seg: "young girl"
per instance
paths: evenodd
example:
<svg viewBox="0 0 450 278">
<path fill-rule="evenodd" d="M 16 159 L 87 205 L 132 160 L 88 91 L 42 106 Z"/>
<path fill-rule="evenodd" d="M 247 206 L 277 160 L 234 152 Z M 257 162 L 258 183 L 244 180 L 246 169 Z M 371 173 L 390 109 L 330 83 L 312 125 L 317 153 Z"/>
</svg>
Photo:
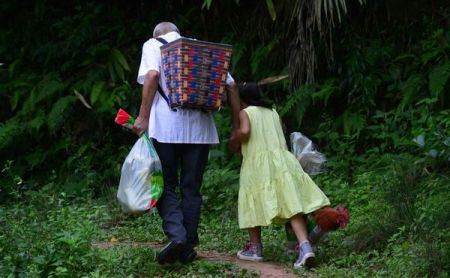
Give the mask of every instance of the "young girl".
<svg viewBox="0 0 450 278">
<path fill-rule="evenodd" d="M 305 221 L 303 215 L 310 213 L 330 204 L 329 200 L 310 178 L 301 168 L 295 156 L 288 151 L 279 116 L 261 97 L 259 87 L 254 83 L 243 83 L 238 90 L 241 98 L 240 128 L 230 140 L 230 148 L 236 150 L 241 146 L 243 158 L 240 175 L 240 185 L 238 207 L 239 228 L 248 229 L 249 239 L 245 248 L 237 253 L 238 258 L 245 260 L 262 261 L 263 257 L 263 248 L 261 242 L 261 226 L 267 226 L 272 223 L 277 224 L 283 224 L 289 221 L 299 243 L 299 256 L 293 268 L 309 267 L 313 264 L 315 255 L 308 240 Z"/>
</svg>

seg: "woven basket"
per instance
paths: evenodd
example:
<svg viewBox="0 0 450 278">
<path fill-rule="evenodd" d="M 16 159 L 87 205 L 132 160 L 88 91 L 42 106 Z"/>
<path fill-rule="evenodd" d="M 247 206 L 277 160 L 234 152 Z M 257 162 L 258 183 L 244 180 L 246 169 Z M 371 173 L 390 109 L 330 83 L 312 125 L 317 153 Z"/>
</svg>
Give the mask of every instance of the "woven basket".
<svg viewBox="0 0 450 278">
<path fill-rule="evenodd" d="M 220 109 L 225 92 L 225 84 L 230 63 L 232 49 L 232 45 L 214 43 L 182 38 L 161 46 L 162 64 L 169 95 L 169 104 L 172 108 L 183 107 L 203 110 L 206 111 L 214 111 Z"/>
</svg>

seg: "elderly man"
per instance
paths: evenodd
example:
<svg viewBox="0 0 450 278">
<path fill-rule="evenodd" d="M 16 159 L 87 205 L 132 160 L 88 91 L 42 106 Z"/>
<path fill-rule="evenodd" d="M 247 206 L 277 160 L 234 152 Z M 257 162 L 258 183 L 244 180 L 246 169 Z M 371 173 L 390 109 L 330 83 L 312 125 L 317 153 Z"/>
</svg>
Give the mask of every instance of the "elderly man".
<svg viewBox="0 0 450 278">
<path fill-rule="evenodd" d="M 160 264 L 171 263 L 177 260 L 184 262 L 190 262 L 197 256 L 194 248 L 198 243 L 198 228 L 202 198 L 200 191 L 203 175 L 208 158 L 209 145 L 219 143 L 218 136 L 212 114 L 198 110 L 181 108 L 174 110 L 169 107 L 165 97 L 167 91 L 164 73 L 161 68 L 162 65 L 160 47 L 163 43 L 173 41 L 181 37 L 178 28 L 171 22 L 162 22 L 155 27 L 152 38 L 145 42 L 143 46 L 141 62 L 137 79 L 138 83 L 143 84 L 142 97 L 139 115 L 136 120 L 133 129 L 136 134 L 140 135 L 147 130 L 149 137 L 153 138 L 154 145 L 162 164 L 164 183 L 164 191 L 157 205 L 158 212 L 163 221 L 163 229 L 170 242 L 160 251 L 157 259 Z M 226 82 L 229 101 L 232 109 L 233 124 L 233 130 L 238 129 L 239 98 L 237 92 L 237 87 L 229 73 Z M 181 200 L 177 197 L 176 189 L 179 185 L 181 193 Z M 162 88 L 162 92 L 157 93 L 158 85 Z"/>
</svg>

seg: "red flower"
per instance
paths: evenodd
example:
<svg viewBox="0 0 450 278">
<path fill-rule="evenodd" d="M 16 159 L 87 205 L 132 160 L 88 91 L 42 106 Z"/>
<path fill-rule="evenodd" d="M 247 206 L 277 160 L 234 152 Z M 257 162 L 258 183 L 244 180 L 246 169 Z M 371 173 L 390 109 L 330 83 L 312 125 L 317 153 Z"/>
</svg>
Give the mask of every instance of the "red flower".
<svg viewBox="0 0 450 278">
<path fill-rule="evenodd" d="M 156 199 L 151 199 L 150 204 L 150 209 L 151 209 L 156 205 L 157 201 Z"/>
<path fill-rule="evenodd" d="M 116 116 L 115 121 L 118 124 L 123 125 L 130 124 L 129 120 L 133 118 L 126 112 L 122 109 L 119 109 L 119 110 Z"/>
</svg>

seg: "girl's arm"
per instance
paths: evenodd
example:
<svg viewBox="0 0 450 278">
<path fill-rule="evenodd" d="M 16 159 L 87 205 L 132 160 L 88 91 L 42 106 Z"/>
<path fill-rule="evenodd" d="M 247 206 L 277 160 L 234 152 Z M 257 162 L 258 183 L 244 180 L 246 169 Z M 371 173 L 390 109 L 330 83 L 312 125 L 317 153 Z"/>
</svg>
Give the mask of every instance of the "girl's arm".
<svg viewBox="0 0 450 278">
<path fill-rule="evenodd" d="M 241 110 L 239 114 L 239 116 L 240 128 L 238 129 L 237 136 L 240 143 L 248 141 L 250 134 L 251 129 L 250 128 L 250 122 L 249 118 L 247 114 L 244 110 Z"/>
<path fill-rule="evenodd" d="M 239 148 L 242 142 L 245 142 L 249 140 L 251 128 L 249 118 L 247 114 L 243 109 L 239 113 L 239 121 L 240 125 L 239 129 L 237 129 L 233 136 L 230 138 L 229 147 L 230 151 L 235 152 L 239 151 Z"/>
</svg>

